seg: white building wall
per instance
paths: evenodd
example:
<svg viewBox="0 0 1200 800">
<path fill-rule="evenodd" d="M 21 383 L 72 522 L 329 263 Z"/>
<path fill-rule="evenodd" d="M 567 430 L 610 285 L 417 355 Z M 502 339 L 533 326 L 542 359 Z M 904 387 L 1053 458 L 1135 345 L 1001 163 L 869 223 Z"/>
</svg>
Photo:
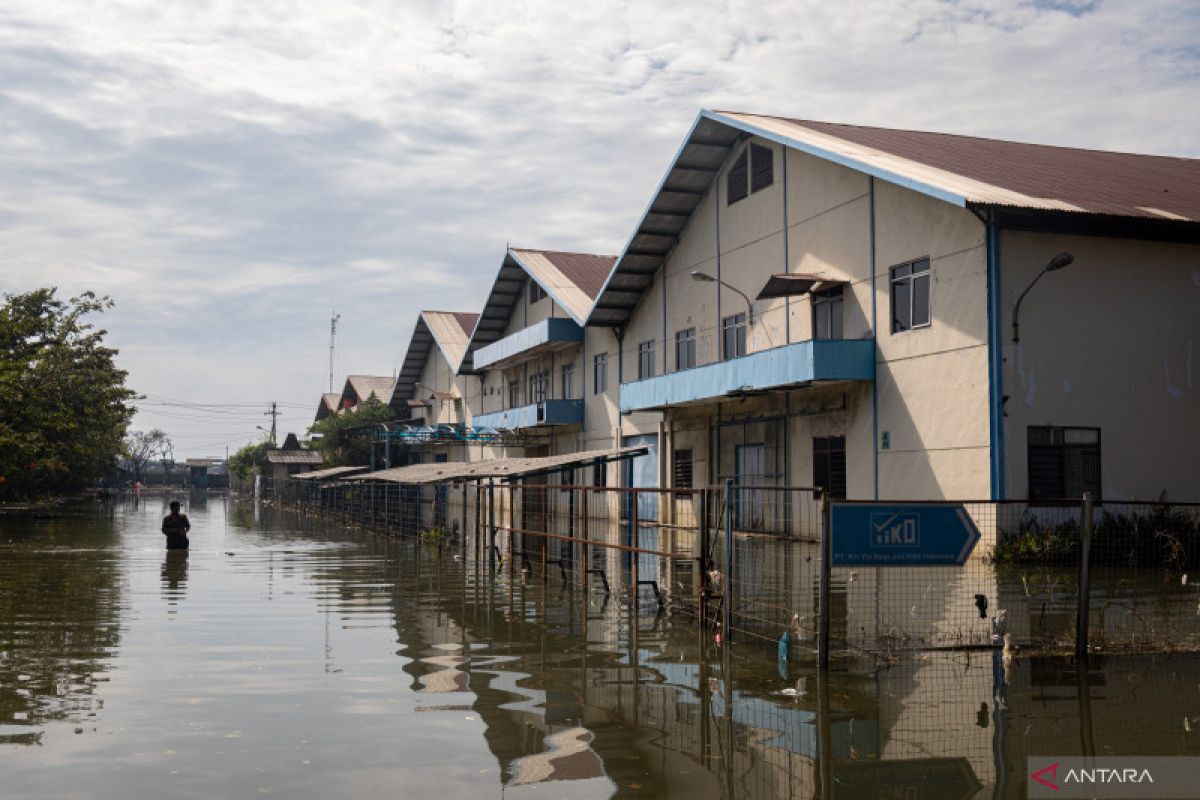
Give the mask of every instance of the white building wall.
<svg viewBox="0 0 1200 800">
<path fill-rule="evenodd" d="M 1102 497 L 1111 500 L 1157 500 L 1164 491 L 1171 501 L 1200 501 L 1200 471 L 1196 468 L 1200 439 L 1200 245 L 1004 231 L 1000 245 L 1004 394 L 1008 396 L 1004 425 L 1007 496 L 1021 499 L 1028 496 L 1027 429 L 1033 425 L 1100 427 Z M 1063 270 L 1045 275 L 1025 299 L 1020 312 L 1020 344 L 1012 344 L 1012 310 L 1020 293 L 1055 253 L 1071 251 L 1076 261 Z"/>
</svg>

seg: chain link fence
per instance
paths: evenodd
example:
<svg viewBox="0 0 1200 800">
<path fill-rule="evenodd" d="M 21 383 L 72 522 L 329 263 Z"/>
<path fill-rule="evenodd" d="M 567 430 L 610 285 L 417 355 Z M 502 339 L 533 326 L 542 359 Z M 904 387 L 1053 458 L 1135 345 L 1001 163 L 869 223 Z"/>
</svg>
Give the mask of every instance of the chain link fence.
<svg viewBox="0 0 1200 800">
<path fill-rule="evenodd" d="M 835 566 L 822 544 L 830 524 L 821 490 L 807 487 L 736 486 L 672 490 L 623 488 L 527 481 L 410 485 L 350 476 L 344 479 L 261 481 L 259 495 L 273 503 L 381 533 L 418 537 L 426 544 L 465 544 L 467 556 L 484 563 L 509 586 L 530 576 L 632 601 L 644 615 L 681 615 L 693 619 L 712 642 L 737 640 L 777 646 L 786 659 L 816 658 L 824 636 L 835 659 L 894 662 L 921 652 L 1003 647 L 1006 634 L 1010 645 L 1038 652 L 1079 652 L 1081 631 L 1092 652 L 1200 650 L 1200 504 L 1096 503 L 1089 517 L 1083 502 L 959 502 L 980 536 L 963 563 L 955 565 Z"/>
</svg>

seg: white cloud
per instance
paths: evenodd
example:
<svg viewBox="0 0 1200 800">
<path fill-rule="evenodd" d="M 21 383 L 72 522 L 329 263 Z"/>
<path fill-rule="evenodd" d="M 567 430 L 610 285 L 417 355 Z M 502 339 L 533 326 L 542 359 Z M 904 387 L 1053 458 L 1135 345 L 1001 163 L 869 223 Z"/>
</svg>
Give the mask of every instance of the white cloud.
<svg viewBox="0 0 1200 800">
<path fill-rule="evenodd" d="M 478 307 L 507 243 L 609 252 L 618 250 L 699 107 L 708 107 L 1134 151 L 1197 155 L 1200 13 L 1176 1 L 962 0 L 641 3 L 348 2 L 72 3 L 0 1 L 0 284 L 12 291 L 48 283 L 112 294 L 119 304 L 106 321 L 139 390 L 214 402 L 247 397 L 313 406 L 326 381 L 328 315 L 334 306 L 343 313 L 338 372 L 390 373 L 399 362 L 419 307 Z M 189 431 L 180 454 L 204 437 Z M 308 411 L 288 423 L 301 428 Z"/>
</svg>

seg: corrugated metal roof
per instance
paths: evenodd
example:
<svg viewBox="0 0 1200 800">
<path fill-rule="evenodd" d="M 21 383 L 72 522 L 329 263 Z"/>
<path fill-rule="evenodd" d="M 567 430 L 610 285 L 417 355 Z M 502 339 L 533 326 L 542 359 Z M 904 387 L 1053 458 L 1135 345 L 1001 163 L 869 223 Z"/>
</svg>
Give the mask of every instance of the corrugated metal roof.
<svg viewBox="0 0 1200 800">
<path fill-rule="evenodd" d="M 295 474 L 291 476 L 293 479 L 302 480 L 314 480 L 339 477 L 369 470 L 369 466 L 339 466 L 320 470 Z"/>
<path fill-rule="evenodd" d="M 386 376 L 349 375 L 347 379 L 340 400 L 343 407 L 349 399 L 354 407 L 369 398 L 372 393 L 383 403 L 388 403 L 392 395 L 395 382 L 392 377 Z"/>
<path fill-rule="evenodd" d="M 432 349 L 436 345 L 441 349 L 451 368 L 456 370 L 466 350 L 470 335 L 479 317 L 477 313 L 437 311 L 425 310 L 419 315 L 390 399 L 391 404 L 398 409 L 415 397 L 416 384 L 419 380 Z"/>
<path fill-rule="evenodd" d="M 735 113 L 717 112 L 719 116 L 830 150 L 841 156 L 885 169 L 960 196 L 967 204 L 994 205 L 1136 217 L 1200 221 L 1200 160 L 1195 159 L 1080 149 L 921 131 L 899 130 Z"/>
<path fill-rule="evenodd" d="M 269 463 L 276 464 L 319 464 L 322 460 L 321 452 L 309 450 L 272 450 L 266 452 L 266 458 Z"/>
<path fill-rule="evenodd" d="M 478 321 L 471 335 L 466 354 L 456 367 L 459 372 L 474 371 L 473 352 L 502 338 L 518 301 L 528 280 L 535 280 L 576 323 L 583 325 L 616 259 L 612 256 L 607 256 L 523 248 L 510 248 L 506 254 Z"/>
<path fill-rule="evenodd" d="M 1200 221 L 1200 160 L 1067 148 L 935 133 L 864 127 L 731 112 L 701 111 L 676 154 L 589 313 L 589 325 L 623 325 L 674 245 L 732 148 L 748 136 L 758 136 L 959 206 L 990 207 L 1099 219 L 1096 215 L 1154 221 L 1142 224 L 1191 225 Z"/>
<path fill-rule="evenodd" d="M 422 484 L 490 478 L 512 478 L 595 461 L 608 461 L 634 457 L 648 451 L 647 447 L 626 447 L 587 451 L 543 457 L 506 458 L 475 462 L 447 462 L 410 465 L 352 476 L 343 480 L 374 480 L 407 484 Z"/>
</svg>

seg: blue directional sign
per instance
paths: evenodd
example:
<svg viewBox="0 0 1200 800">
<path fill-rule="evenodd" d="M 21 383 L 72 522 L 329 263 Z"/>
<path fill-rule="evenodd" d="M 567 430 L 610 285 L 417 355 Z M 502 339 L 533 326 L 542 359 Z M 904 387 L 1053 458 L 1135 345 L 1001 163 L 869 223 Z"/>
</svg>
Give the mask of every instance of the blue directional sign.
<svg viewBox="0 0 1200 800">
<path fill-rule="evenodd" d="M 980 532 L 960 503 L 901 505 L 850 502 L 832 504 L 832 564 L 836 566 L 909 566 L 962 565 L 980 538 Z"/>
</svg>

